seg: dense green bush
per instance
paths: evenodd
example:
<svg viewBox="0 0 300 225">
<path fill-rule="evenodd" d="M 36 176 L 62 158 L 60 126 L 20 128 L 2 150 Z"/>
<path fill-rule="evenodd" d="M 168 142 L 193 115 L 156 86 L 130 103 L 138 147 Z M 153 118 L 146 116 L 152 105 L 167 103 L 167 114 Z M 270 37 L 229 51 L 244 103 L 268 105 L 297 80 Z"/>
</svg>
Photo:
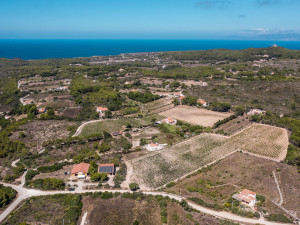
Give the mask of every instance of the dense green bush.
<svg viewBox="0 0 300 225">
<path fill-rule="evenodd" d="M 10 204 L 9 203 L 13 201 L 13 200 L 16 196 L 17 192 L 13 189 L 10 187 L 6 187 L 1 184 L 0 185 L 0 209 L 5 207 Z"/>
<path fill-rule="evenodd" d="M 225 112 L 229 111 L 229 110 L 231 107 L 230 103 L 218 102 L 213 102 L 211 106 L 211 109 L 214 111 L 223 112 Z"/>
<path fill-rule="evenodd" d="M 130 92 L 128 93 L 128 97 L 133 100 L 138 101 L 144 103 L 145 103 L 159 99 L 160 97 L 159 95 L 155 95 L 150 92 L 151 91 L 146 91 L 145 93 L 134 91 L 135 92 Z"/>
<path fill-rule="evenodd" d="M 32 187 L 36 189 L 47 190 L 63 190 L 65 188 L 65 184 L 64 181 L 56 178 L 46 178 L 44 179 L 39 179 L 31 181 L 28 184 L 29 187 Z"/>
</svg>

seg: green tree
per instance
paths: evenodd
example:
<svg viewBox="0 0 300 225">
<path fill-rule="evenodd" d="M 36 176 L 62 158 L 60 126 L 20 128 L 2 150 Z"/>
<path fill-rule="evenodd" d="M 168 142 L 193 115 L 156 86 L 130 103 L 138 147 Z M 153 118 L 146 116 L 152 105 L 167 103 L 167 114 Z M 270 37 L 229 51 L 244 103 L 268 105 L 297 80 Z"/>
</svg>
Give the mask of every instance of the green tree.
<svg viewBox="0 0 300 225">
<path fill-rule="evenodd" d="M 237 116 L 243 115 L 245 112 L 245 107 L 243 105 L 240 105 L 236 106 L 233 110 Z"/>
<path fill-rule="evenodd" d="M 129 187 L 132 191 L 136 191 L 139 187 L 140 186 L 136 183 L 130 183 Z"/>
<path fill-rule="evenodd" d="M 106 152 L 110 150 L 111 147 L 106 143 L 104 142 L 102 142 L 99 147 L 99 152 L 102 152 L 100 153 L 105 152 Z"/>
</svg>

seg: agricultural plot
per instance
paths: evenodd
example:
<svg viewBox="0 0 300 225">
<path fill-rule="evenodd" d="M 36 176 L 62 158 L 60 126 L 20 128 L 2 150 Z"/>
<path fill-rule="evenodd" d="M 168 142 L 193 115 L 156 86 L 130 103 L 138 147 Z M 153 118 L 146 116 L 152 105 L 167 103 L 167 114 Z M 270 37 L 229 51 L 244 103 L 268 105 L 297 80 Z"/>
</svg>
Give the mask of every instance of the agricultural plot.
<svg viewBox="0 0 300 225">
<path fill-rule="evenodd" d="M 217 121 L 222 120 L 233 114 L 229 113 L 226 113 L 216 112 L 204 109 L 182 105 L 160 113 L 161 116 L 176 118 L 174 119 L 185 121 L 189 123 L 203 126 L 208 127 L 210 127 L 214 125 Z"/>
<path fill-rule="evenodd" d="M 151 114 L 155 114 L 161 112 L 174 108 L 174 104 L 173 104 L 171 99 L 167 99 L 163 98 L 146 104 L 143 107 L 143 108 L 145 111 L 145 113 Z"/>
<path fill-rule="evenodd" d="M 156 188 L 195 170 L 213 161 L 218 159 L 232 151 L 232 149 L 223 149 L 223 152 L 213 153 L 214 149 L 222 144 L 227 139 L 226 137 L 209 134 L 203 134 L 184 142 L 175 145 L 171 148 L 137 158 L 132 161 L 133 169 L 132 178 L 144 188 L 150 187 L 151 188 Z"/>
<path fill-rule="evenodd" d="M 272 126 L 265 125 L 259 124 L 253 124 L 242 131 L 233 136 L 228 140 L 224 146 L 225 147 L 233 146 L 235 149 L 240 150 L 246 151 L 261 156 L 279 161 L 284 160 L 287 150 L 288 144 L 289 144 L 287 132 L 285 129 Z"/>
<path fill-rule="evenodd" d="M 156 188 L 168 183 L 194 171 L 199 168 L 225 157 L 234 152 L 240 150 L 258 155 L 278 161 L 285 157 L 288 144 L 288 137 L 285 129 L 258 124 L 254 124 L 238 133 L 230 137 L 211 134 L 203 134 L 175 145 L 167 149 L 137 158 L 131 161 L 132 167 L 132 172 L 130 180 L 139 183 L 142 188 Z"/>
<path fill-rule="evenodd" d="M 153 122 L 150 121 L 154 118 L 158 120 L 163 118 L 164 117 L 157 116 L 153 117 L 139 118 L 132 118 L 113 120 L 105 120 L 93 123 L 87 124 L 87 125 L 83 127 L 82 131 L 79 136 L 81 137 L 85 137 L 93 135 L 100 134 L 104 131 L 106 131 L 110 133 L 117 131 L 119 131 L 123 129 L 129 124 L 134 127 L 141 127 L 149 125 Z"/>
</svg>

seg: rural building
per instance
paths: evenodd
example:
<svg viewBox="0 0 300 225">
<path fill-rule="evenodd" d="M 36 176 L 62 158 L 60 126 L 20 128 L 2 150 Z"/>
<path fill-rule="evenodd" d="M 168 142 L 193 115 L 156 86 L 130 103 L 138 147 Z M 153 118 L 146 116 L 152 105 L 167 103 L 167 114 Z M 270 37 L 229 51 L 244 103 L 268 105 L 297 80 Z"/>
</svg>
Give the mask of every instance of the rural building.
<svg viewBox="0 0 300 225">
<path fill-rule="evenodd" d="M 88 174 L 88 169 L 89 171 L 90 164 L 86 163 L 79 163 L 81 164 L 77 164 L 73 166 L 71 173 L 71 178 L 85 179 Z"/>
<path fill-rule="evenodd" d="M 11 116 L 5 116 L 5 120 L 6 118 L 7 120 L 11 118 Z"/>
<path fill-rule="evenodd" d="M 133 92 L 137 92 L 137 90 L 136 89 L 132 89 L 129 91 Z"/>
<path fill-rule="evenodd" d="M 176 98 L 180 98 L 182 96 L 181 92 L 177 92 L 179 93 L 174 93 L 174 97 Z"/>
<path fill-rule="evenodd" d="M 125 84 L 125 85 L 129 85 L 134 83 L 130 81 L 126 81 Z"/>
<path fill-rule="evenodd" d="M 101 173 L 105 173 L 109 175 L 114 175 L 115 173 L 115 165 L 113 164 L 100 164 L 98 168 L 98 172 Z"/>
<path fill-rule="evenodd" d="M 38 111 L 40 113 L 45 113 L 46 112 L 46 108 L 39 108 Z"/>
<path fill-rule="evenodd" d="M 260 115 L 265 113 L 265 111 L 258 109 L 252 109 L 246 114 L 249 115 Z"/>
<path fill-rule="evenodd" d="M 108 111 L 108 108 L 104 107 L 97 107 L 97 112 L 99 112 L 99 116 L 102 117 L 104 117 L 106 111 Z"/>
<path fill-rule="evenodd" d="M 174 119 L 170 117 L 169 117 L 165 119 L 161 122 L 169 124 L 174 125 L 177 123 L 177 120 Z"/>
<path fill-rule="evenodd" d="M 234 194 L 232 197 L 232 198 L 241 202 L 252 207 L 254 207 L 256 202 L 256 193 L 251 191 L 247 189 L 242 190 L 239 194 Z"/>
<path fill-rule="evenodd" d="M 205 107 L 208 105 L 207 102 L 202 99 L 199 99 L 198 98 L 197 103 L 200 104 Z"/>
<path fill-rule="evenodd" d="M 30 105 L 31 103 L 31 101 L 29 100 L 25 100 L 21 103 L 24 105 Z"/>
<path fill-rule="evenodd" d="M 147 145 L 146 144 L 146 149 L 149 151 L 155 151 L 163 149 L 166 145 L 166 144 L 151 143 Z"/>
</svg>

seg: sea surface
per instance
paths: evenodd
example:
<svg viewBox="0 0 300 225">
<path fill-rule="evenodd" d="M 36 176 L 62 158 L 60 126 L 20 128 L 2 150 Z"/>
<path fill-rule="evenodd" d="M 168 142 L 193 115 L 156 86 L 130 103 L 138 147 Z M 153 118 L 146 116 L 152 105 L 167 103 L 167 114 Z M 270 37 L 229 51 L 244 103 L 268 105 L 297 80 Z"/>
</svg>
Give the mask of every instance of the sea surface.
<svg viewBox="0 0 300 225">
<path fill-rule="evenodd" d="M 57 40 L 36 39 L 32 40 L 21 40 L 17 39 L 11 40 L 6 40 L 2 39 L 0 42 L 0 57 L 11 58 L 33 59 L 64 58 L 85 57 L 96 56 L 117 55 L 121 53 L 151 52 L 168 51 L 199 50 L 203 50 L 223 48 L 237 50 L 249 48 L 256 48 L 269 47 L 273 45 L 274 41 L 253 41 L 219 40 L 73 40 L 67 40 L 63 39 Z M 300 41 L 277 41 L 276 45 L 283 47 L 296 50 L 300 50 Z"/>
</svg>

